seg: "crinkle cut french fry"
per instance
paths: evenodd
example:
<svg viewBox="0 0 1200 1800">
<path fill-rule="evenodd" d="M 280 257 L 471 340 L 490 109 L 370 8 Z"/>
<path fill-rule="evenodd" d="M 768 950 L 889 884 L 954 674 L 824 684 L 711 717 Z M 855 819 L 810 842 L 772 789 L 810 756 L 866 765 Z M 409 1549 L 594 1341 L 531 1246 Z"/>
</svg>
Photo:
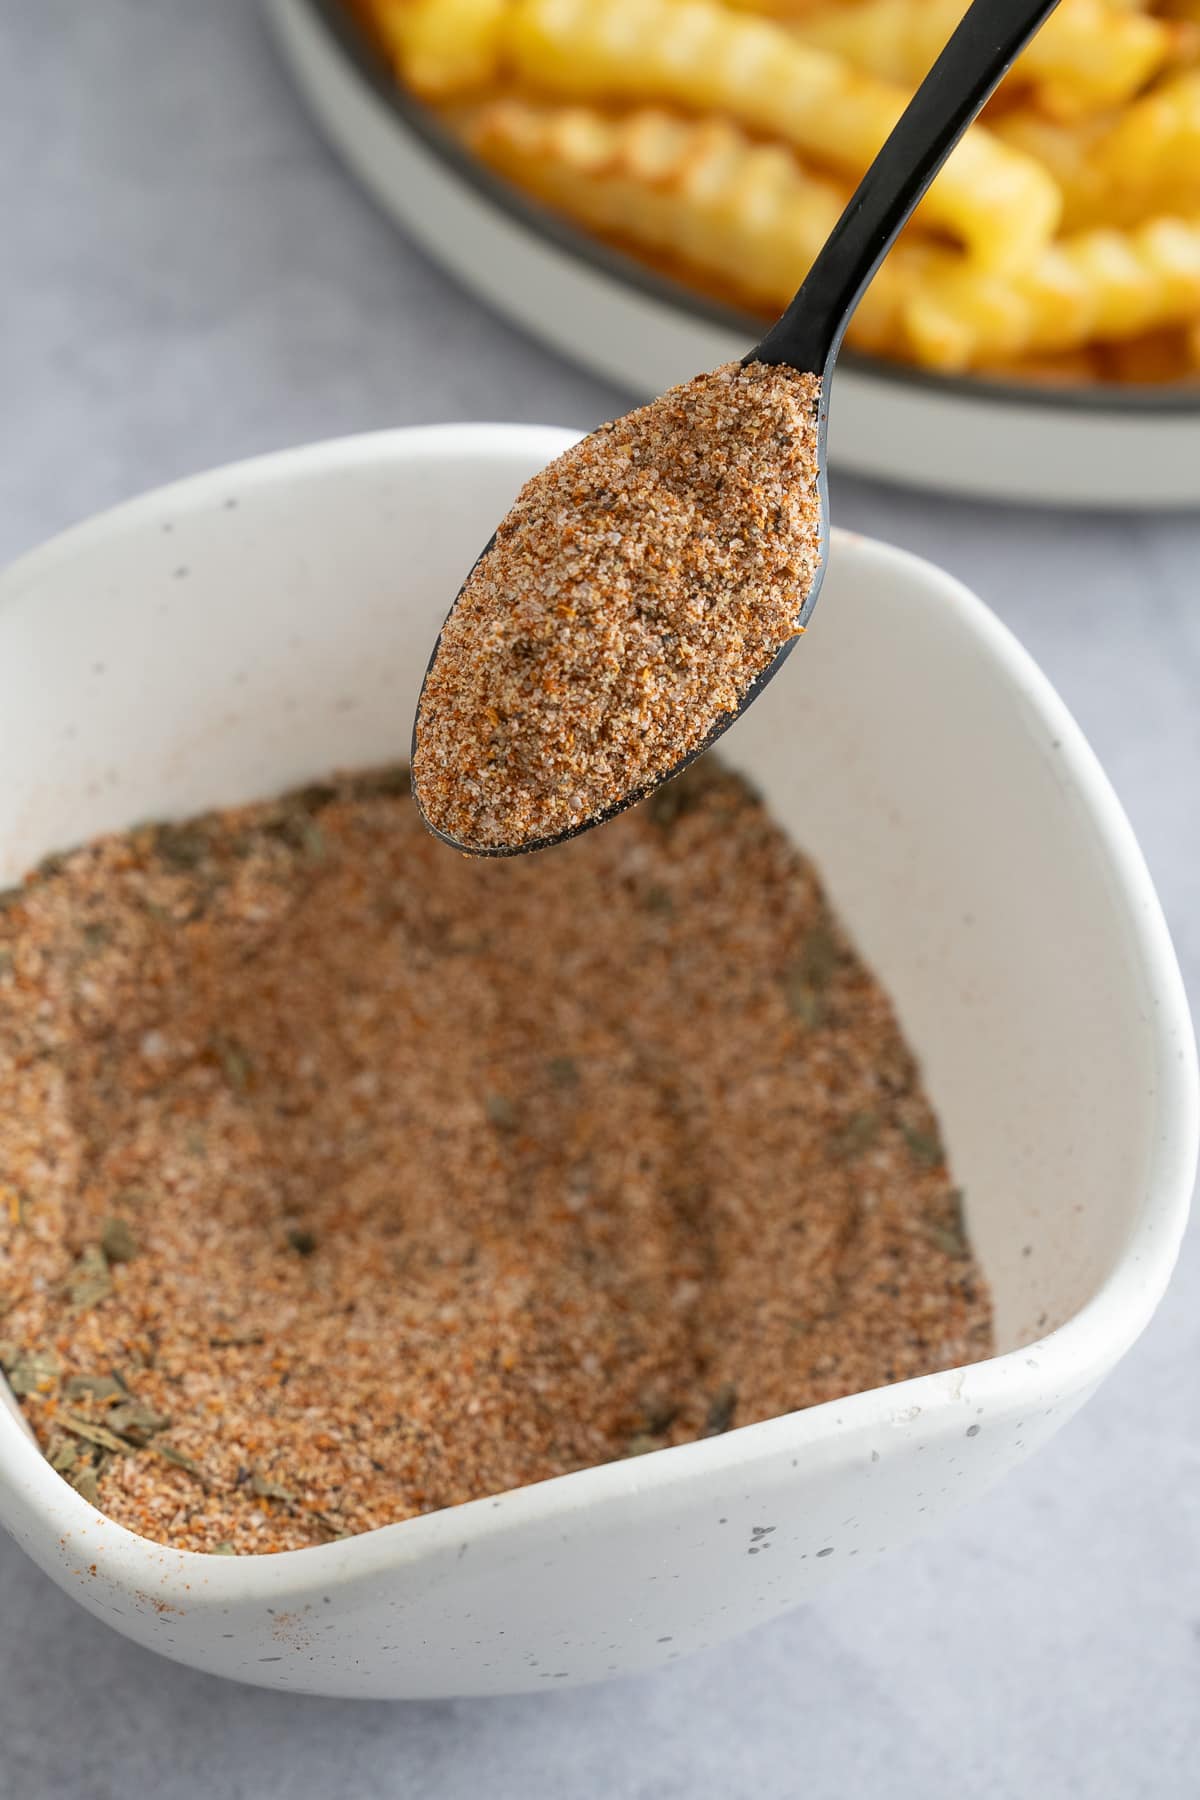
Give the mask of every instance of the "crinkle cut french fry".
<svg viewBox="0 0 1200 1800">
<path fill-rule="evenodd" d="M 396 66 L 406 86 L 421 96 L 432 99 L 445 98 L 485 87 L 499 73 L 502 24 L 509 0 L 373 0 L 373 22 L 376 35 Z"/>
<path fill-rule="evenodd" d="M 1102 223 L 1134 224 L 1146 215 L 1146 209 L 1135 211 L 1131 217 L 1118 219 L 1107 210 L 1111 203 L 1111 182 L 1096 162 L 1096 150 L 1113 124 L 1114 114 L 1096 115 L 1069 123 L 1049 118 L 1034 107 L 1015 107 L 996 119 L 992 128 L 1002 139 L 1042 163 L 1050 171 L 1059 186 L 1063 203 L 1062 229 L 1067 232 Z"/>
<path fill-rule="evenodd" d="M 1007 141 L 1044 162 L 1054 175 L 1064 196 L 1063 229 L 1069 232 L 1103 224 L 1127 228 L 1156 216 L 1200 211 L 1200 70 L 1175 76 L 1115 114 L 1066 124 L 1047 119 L 1034 110 L 1020 108 L 997 120 L 994 129 Z"/>
<path fill-rule="evenodd" d="M 874 155 L 907 101 L 906 90 L 854 71 L 841 58 L 802 43 L 793 31 L 765 19 L 728 11 L 711 0 L 514 0 L 503 31 L 509 58 L 521 82 L 551 94 L 595 103 L 633 101 L 725 114 L 751 130 L 779 138 L 823 164 L 857 178 Z M 1052 177 L 1032 160 L 975 125 L 957 147 L 922 203 L 922 221 L 958 237 L 981 264 L 1010 268 L 1028 261 L 1053 234 L 1060 212 L 1060 196 Z"/>
<path fill-rule="evenodd" d="M 470 115 L 463 128 L 468 143 L 485 161 L 573 218 L 662 258 L 680 260 L 729 293 L 771 312 L 786 304 L 842 210 L 848 194 L 839 184 L 807 173 L 785 147 L 754 142 L 726 120 L 689 120 L 647 108 L 617 119 L 586 107 L 538 107 L 516 100 L 498 100 Z M 863 348 L 887 349 L 893 340 L 904 271 L 916 268 L 923 255 L 918 245 L 901 245 L 877 276 L 851 322 L 850 340 Z"/>
<path fill-rule="evenodd" d="M 1200 181 L 1200 69 L 1178 74 L 1124 110 L 1095 151 L 1096 166 L 1117 186 L 1162 185 L 1190 178 Z"/>
<path fill-rule="evenodd" d="M 928 270 L 919 290 L 908 295 L 902 310 L 906 347 L 920 362 L 945 370 L 963 370 L 1010 357 L 1059 353 L 1095 340 L 1118 340 L 1200 317 L 1200 218 L 1156 218 L 1129 232 L 1101 229 L 1075 234 L 1044 250 L 1031 268 L 1005 277 L 963 266 Z"/>
<path fill-rule="evenodd" d="M 1115 105 L 1135 94 L 1169 61 L 1179 37 L 1177 25 L 1124 8 L 1114 0 L 1062 0 L 1018 61 L 1009 79 L 1010 85 L 1035 87 L 1042 108 L 1064 119 Z M 805 41 L 843 56 L 852 64 L 879 77 L 912 87 L 923 77 L 963 14 L 963 0 L 859 0 L 858 4 L 798 14 L 794 27 Z"/>
</svg>

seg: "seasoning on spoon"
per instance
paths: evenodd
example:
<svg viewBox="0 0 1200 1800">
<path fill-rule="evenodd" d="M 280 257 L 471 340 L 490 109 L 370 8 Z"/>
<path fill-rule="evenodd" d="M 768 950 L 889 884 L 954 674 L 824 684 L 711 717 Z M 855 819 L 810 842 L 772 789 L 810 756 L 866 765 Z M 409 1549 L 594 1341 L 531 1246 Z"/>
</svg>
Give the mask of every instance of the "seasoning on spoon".
<svg viewBox="0 0 1200 1800">
<path fill-rule="evenodd" d="M 821 506 L 818 488 L 818 377 L 785 366 L 732 363 L 690 381 L 585 438 L 530 480 L 466 583 L 443 630 L 418 706 L 412 764 L 414 789 L 427 824 L 462 848 L 481 852 L 524 848 L 567 834 L 630 803 L 711 741 L 794 636 L 820 561 Z"/>
</svg>

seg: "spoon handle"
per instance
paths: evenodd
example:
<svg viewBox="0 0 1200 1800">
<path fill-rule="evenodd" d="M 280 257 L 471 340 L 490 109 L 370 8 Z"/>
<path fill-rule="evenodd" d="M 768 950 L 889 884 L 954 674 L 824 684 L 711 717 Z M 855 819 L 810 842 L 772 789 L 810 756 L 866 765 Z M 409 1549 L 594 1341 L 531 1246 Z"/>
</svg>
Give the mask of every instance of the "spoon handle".
<svg viewBox="0 0 1200 1800">
<path fill-rule="evenodd" d="M 746 360 L 788 365 L 805 372 L 823 373 L 836 356 L 847 321 L 879 265 L 953 147 L 994 90 L 1018 54 L 1055 7 L 1057 0 L 974 0 L 873 161 L 790 305 Z"/>
</svg>

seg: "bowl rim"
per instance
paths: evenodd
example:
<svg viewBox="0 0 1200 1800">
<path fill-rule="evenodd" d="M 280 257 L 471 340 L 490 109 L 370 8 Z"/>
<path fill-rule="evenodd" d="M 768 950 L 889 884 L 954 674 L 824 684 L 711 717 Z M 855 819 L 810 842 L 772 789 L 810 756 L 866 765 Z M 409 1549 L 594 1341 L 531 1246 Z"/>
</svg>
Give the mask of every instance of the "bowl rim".
<svg viewBox="0 0 1200 1800">
<path fill-rule="evenodd" d="M 189 1608 L 231 1601 L 261 1603 L 338 1584 L 360 1584 L 445 1551 L 575 1517 L 600 1503 L 639 1502 L 659 1509 L 681 1485 L 846 1439 L 858 1441 L 924 1413 L 973 1418 L 978 1406 L 1037 1405 L 1049 1391 L 1084 1396 L 1128 1349 L 1149 1320 L 1170 1277 L 1187 1217 L 1200 1138 L 1200 1079 L 1187 999 L 1165 919 L 1131 826 L 1093 751 L 1056 690 L 1006 626 L 958 579 L 914 554 L 853 533 L 834 530 L 835 554 L 858 562 L 866 578 L 899 568 L 917 576 L 1002 679 L 1025 718 L 1058 742 L 1057 769 L 1085 809 L 1119 897 L 1146 993 L 1158 1117 L 1140 1213 L 1109 1276 L 1079 1311 L 1035 1341 L 972 1364 L 847 1396 L 707 1439 L 568 1474 L 319 1546 L 275 1553 L 230 1556 L 173 1549 L 141 1537 L 108 1519 L 53 1472 L 4 1387 L 0 1399 L 0 1520 L 15 1511 L 28 1547 L 40 1538 L 44 1554 L 80 1559 L 109 1581 Z M 74 526 L 0 571 L 0 614 L 63 562 L 96 554 L 171 510 L 174 516 L 218 507 L 233 480 L 241 492 L 352 471 L 397 473 L 407 465 L 509 458 L 538 467 L 579 435 L 546 425 L 465 424 L 408 427 L 327 440 L 218 467 L 150 491 Z"/>
<path fill-rule="evenodd" d="M 488 167 L 450 132 L 436 113 L 404 89 L 375 44 L 342 0 L 285 0 L 323 34 L 328 47 L 386 110 L 393 128 L 418 141 L 446 170 L 514 225 L 613 282 L 701 324 L 735 332 L 753 345 L 762 335 L 766 319 L 706 295 L 570 221 Z M 1189 383 L 1150 385 L 1107 383 L 1053 385 L 967 374 L 948 374 L 853 350 L 843 350 L 837 359 L 840 369 L 918 394 L 1008 406 L 1030 406 L 1052 412 L 1101 413 L 1152 417 L 1200 418 L 1200 385 Z"/>
</svg>

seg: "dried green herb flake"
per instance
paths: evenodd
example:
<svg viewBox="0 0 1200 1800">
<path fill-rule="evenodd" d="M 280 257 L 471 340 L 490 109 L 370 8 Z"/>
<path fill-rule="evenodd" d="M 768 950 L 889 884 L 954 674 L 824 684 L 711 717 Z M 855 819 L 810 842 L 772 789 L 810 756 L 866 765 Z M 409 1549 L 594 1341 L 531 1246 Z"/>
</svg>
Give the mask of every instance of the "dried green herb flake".
<svg viewBox="0 0 1200 1800">
<path fill-rule="evenodd" d="M 877 1115 L 869 1111 L 855 1112 L 833 1135 L 832 1146 L 836 1155 L 843 1160 L 853 1160 L 864 1153 L 875 1143 L 878 1136 L 879 1122 Z"/>
<path fill-rule="evenodd" d="M 112 1294 L 112 1283 L 108 1262 L 103 1250 L 97 1244 L 84 1250 L 66 1281 L 66 1290 L 72 1304 L 82 1309 L 87 1309 L 99 1304 Z"/>
<path fill-rule="evenodd" d="M 245 1094 L 250 1087 L 254 1066 L 250 1056 L 235 1038 L 222 1035 L 213 1040 L 212 1048 L 228 1084 L 237 1094 Z"/>
<path fill-rule="evenodd" d="M 823 1023 L 824 1007 L 821 997 L 810 980 L 801 961 L 790 966 L 784 973 L 784 993 L 790 1012 L 811 1030 Z"/>
<path fill-rule="evenodd" d="M 159 1457 L 191 1474 L 202 1481 L 208 1480 L 199 1464 L 192 1458 L 173 1446 L 156 1440 L 148 1446 Z"/>
<path fill-rule="evenodd" d="M 99 1479 L 100 1471 L 93 1466 L 86 1466 L 76 1471 L 69 1472 L 66 1477 L 72 1487 L 87 1501 L 94 1506 L 99 1505 Z"/>
<path fill-rule="evenodd" d="M 167 1428 L 171 1422 L 170 1417 L 157 1412 L 146 1404 L 136 1400 L 128 1400 L 110 1411 L 106 1418 L 110 1428 L 142 1448 L 150 1437 Z"/>
<path fill-rule="evenodd" d="M 57 1417 L 63 1429 L 84 1440 L 114 1454 L 130 1454 L 131 1446 L 113 1432 L 95 1422 L 62 1410 Z"/>
<path fill-rule="evenodd" d="M 100 1243 L 104 1255 L 110 1264 L 131 1262 L 138 1253 L 137 1241 L 127 1221 L 119 1217 L 110 1217 L 105 1223 L 102 1229 Z"/>
<path fill-rule="evenodd" d="M 644 891 L 641 897 L 642 908 L 648 912 L 665 916 L 671 915 L 675 909 L 673 897 L 667 888 L 660 884 L 651 884 Z"/>
<path fill-rule="evenodd" d="M 737 1391 L 732 1383 L 724 1383 L 715 1393 L 710 1403 L 706 1419 L 706 1430 L 709 1435 L 718 1435 L 729 1429 L 732 1424 L 737 1404 Z"/>
<path fill-rule="evenodd" d="M 681 1408 L 667 1396 L 650 1393 L 642 1397 L 642 1405 L 644 1409 L 644 1431 L 650 1435 L 655 1436 L 665 1433 L 677 1416 Z"/>
<path fill-rule="evenodd" d="M 177 870 L 192 870 L 200 864 L 209 852 L 208 838 L 202 827 L 194 823 L 184 824 L 161 824 L 154 829 L 153 842 L 155 852 L 165 862 Z"/>
<path fill-rule="evenodd" d="M 353 1535 L 346 1529 L 344 1521 L 329 1513 L 316 1508 L 308 1509 L 308 1516 L 335 1541 Z"/>
<path fill-rule="evenodd" d="M 799 960 L 807 980 L 817 991 L 823 990 L 831 979 L 838 961 L 838 947 L 832 931 L 827 923 L 821 922 L 812 927 L 808 933 Z"/>
<path fill-rule="evenodd" d="M 926 1233 L 932 1242 L 947 1255 L 958 1260 L 966 1259 L 970 1254 L 970 1249 L 964 1233 L 961 1229 L 934 1222 L 928 1222 L 925 1227 Z"/>
<path fill-rule="evenodd" d="M 51 1351 L 17 1352 L 9 1357 L 10 1346 L 5 1345 L 0 1360 L 6 1371 L 9 1385 L 14 1395 L 20 1398 L 52 1390 L 58 1378 L 59 1364 L 56 1355 Z"/>
<path fill-rule="evenodd" d="M 949 1217 L 927 1221 L 925 1228 L 930 1239 L 949 1256 L 957 1260 L 965 1260 L 970 1257 L 971 1251 L 963 1213 L 964 1198 L 961 1190 L 953 1190 L 948 1199 L 953 1209 Z"/>
<path fill-rule="evenodd" d="M 119 1379 L 111 1375 L 78 1374 L 68 1378 L 64 1384 L 63 1392 L 67 1399 L 91 1398 L 102 1400 L 118 1397 L 125 1391 Z"/>
<path fill-rule="evenodd" d="M 65 1474 L 78 1463 L 81 1455 L 81 1447 L 77 1441 L 67 1436 L 53 1439 L 47 1450 L 47 1459 L 52 1467 L 60 1474 Z"/>
<path fill-rule="evenodd" d="M 487 1119 L 496 1129 L 507 1132 L 516 1131 L 519 1122 L 517 1110 L 514 1104 L 506 1095 L 493 1091 L 485 1096 L 484 1105 Z"/>
<path fill-rule="evenodd" d="M 279 1484 L 256 1473 L 252 1476 L 250 1484 L 251 1490 L 258 1497 L 276 1500 L 290 1505 L 296 1502 L 296 1494 Z"/>
<path fill-rule="evenodd" d="M 903 1136 L 913 1158 L 920 1165 L 927 1168 L 938 1167 L 944 1160 L 944 1151 L 940 1138 L 935 1129 L 927 1131 L 905 1125 L 901 1128 Z"/>
</svg>

